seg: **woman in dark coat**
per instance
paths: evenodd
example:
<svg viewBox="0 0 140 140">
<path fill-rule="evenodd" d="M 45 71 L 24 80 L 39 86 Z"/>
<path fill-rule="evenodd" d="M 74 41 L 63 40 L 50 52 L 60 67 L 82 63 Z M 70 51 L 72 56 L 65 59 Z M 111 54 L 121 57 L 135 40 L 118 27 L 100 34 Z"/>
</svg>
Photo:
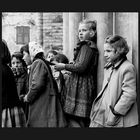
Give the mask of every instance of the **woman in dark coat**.
<svg viewBox="0 0 140 140">
<path fill-rule="evenodd" d="M 22 109 L 21 106 L 18 96 L 17 89 L 14 77 L 14 75 L 10 67 L 9 66 L 11 62 L 11 56 L 9 50 L 5 41 L 3 39 L 2 44 L 1 56 L 2 60 L 2 127 L 24 127 L 25 125 L 25 117 Z"/>
<path fill-rule="evenodd" d="M 31 58 L 32 62 L 29 78 L 29 90 L 27 94 L 24 98 L 24 102 L 25 101 L 29 103 L 29 112 L 27 124 L 27 127 L 65 127 L 66 124 L 64 118 L 60 102 L 59 101 L 57 96 L 58 92 L 57 85 L 52 75 L 50 66 L 49 66 L 48 62 L 44 59 L 44 55 L 42 47 L 37 43 L 35 42 L 30 42 L 29 45 L 29 51 Z"/>
</svg>

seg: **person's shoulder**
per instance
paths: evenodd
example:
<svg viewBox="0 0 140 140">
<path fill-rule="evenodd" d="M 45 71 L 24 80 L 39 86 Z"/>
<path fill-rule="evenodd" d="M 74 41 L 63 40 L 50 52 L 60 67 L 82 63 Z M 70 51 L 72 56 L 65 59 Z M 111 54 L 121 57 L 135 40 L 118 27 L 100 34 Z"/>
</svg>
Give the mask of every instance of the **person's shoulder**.
<svg viewBox="0 0 140 140">
<path fill-rule="evenodd" d="M 133 64 L 128 60 L 124 61 L 124 62 L 121 66 L 120 68 L 124 71 L 133 70 L 135 70 L 135 68 Z"/>
<path fill-rule="evenodd" d="M 33 68 L 41 66 L 45 66 L 45 62 L 44 61 L 40 59 L 36 59 L 35 62 L 34 60 L 31 67 Z"/>
<path fill-rule="evenodd" d="M 32 63 L 33 65 L 40 64 L 44 64 L 44 61 L 41 59 L 37 59 Z"/>
<path fill-rule="evenodd" d="M 90 48 L 98 52 L 97 44 L 95 42 L 91 41 L 87 41 L 86 45 Z"/>
<path fill-rule="evenodd" d="M 133 63 L 128 60 L 127 60 L 125 61 L 124 61 L 123 65 L 126 67 L 134 67 L 134 65 L 132 64 Z"/>
</svg>

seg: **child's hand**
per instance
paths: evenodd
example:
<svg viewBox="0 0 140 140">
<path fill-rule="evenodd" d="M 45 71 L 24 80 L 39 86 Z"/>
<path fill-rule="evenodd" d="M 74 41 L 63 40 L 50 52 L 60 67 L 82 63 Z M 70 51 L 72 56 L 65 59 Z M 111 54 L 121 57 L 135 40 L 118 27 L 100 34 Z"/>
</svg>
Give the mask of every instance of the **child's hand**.
<svg viewBox="0 0 140 140">
<path fill-rule="evenodd" d="M 25 95 L 23 99 L 25 101 L 23 102 L 28 102 L 27 97 L 27 95 Z"/>
<path fill-rule="evenodd" d="M 107 122 L 108 127 L 109 126 L 114 126 L 118 124 L 120 120 L 120 117 L 119 116 L 115 116 L 111 118 L 113 119 Z"/>
<path fill-rule="evenodd" d="M 20 95 L 19 98 L 21 101 L 24 101 L 24 96 L 26 95 Z"/>
<path fill-rule="evenodd" d="M 61 63 L 57 63 L 54 67 L 55 70 L 61 70 L 65 69 L 65 64 Z"/>
<path fill-rule="evenodd" d="M 53 75 L 55 79 L 59 79 L 58 78 L 60 74 L 60 72 L 59 71 L 55 71 L 54 73 L 53 71 Z"/>
<path fill-rule="evenodd" d="M 114 126 L 118 124 L 120 120 L 121 114 L 120 114 L 114 110 L 115 109 L 111 106 L 109 106 L 111 111 L 111 112 L 108 118 L 107 123 L 108 126 Z"/>
</svg>

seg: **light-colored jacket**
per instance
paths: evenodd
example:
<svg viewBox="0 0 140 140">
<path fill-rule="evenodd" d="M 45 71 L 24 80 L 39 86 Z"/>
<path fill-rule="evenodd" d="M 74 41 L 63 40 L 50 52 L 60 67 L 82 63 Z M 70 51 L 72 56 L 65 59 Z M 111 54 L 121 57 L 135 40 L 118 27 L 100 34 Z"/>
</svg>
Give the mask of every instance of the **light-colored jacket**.
<svg viewBox="0 0 140 140">
<path fill-rule="evenodd" d="M 136 98 L 137 97 L 136 90 L 136 74 L 135 69 L 132 63 L 130 63 L 127 59 L 122 62 L 120 62 L 116 63 L 113 70 L 112 67 L 106 68 L 104 70 L 104 80 L 103 84 L 102 89 L 94 101 L 91 112 L 90 116 L 91 120 L 91 124 L 93 120 L 94 121 L 95 118 L 99 118 L 100 117 L 95 115 L 101 115 L 96 112 L 99 111 L 97 106 L 99 106 L 99 101 L 102 97 L 106 88 L 110 88 L 107 91 L 109 92 L 111 101 L 110 106 L 112 106 L 116 112 L 117 112 L 122 115 L 121 116 L 119 119 L 118 124 L 117 124 L 113 127 L 130 127 L 138 124 L 138 112 Z M 111 110 L 108 112 L 107 117 L 106 123 L 113 120 L 115 116 Z M 110 74 L 111 76 L 109 80 L 109 78 Z M 112 75 L 111 73 L 112 71 Z"/>
</svg>

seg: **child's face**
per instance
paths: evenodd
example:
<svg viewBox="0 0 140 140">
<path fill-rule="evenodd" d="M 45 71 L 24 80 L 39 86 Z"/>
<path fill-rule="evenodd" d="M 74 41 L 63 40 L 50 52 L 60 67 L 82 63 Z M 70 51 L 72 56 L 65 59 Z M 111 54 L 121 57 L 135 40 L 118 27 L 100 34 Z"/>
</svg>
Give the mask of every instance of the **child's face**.
<svg viewBox="0 0 140 140">
<path fill-rule="evenodd" d="M 93 36 L 91 36 L 93 31 L 90 29 L 89 28 L 89 24 L 80 24 L 79 27 L 78 32 L 78 36 L 80 41 L 91 40 L 89 39 Z M 91 33 L 91 31 L 92 31 L 92 32 Z"/>
<path fill-rule="evenodd" d="M 21 61 L 15 57 L 13 57 L 11 63 L 13 68 L 21 68 L 23 66 Z"/>
<path fill-rule="evenodd" d="M 115 50 L 110 44 L 106 43 L 104 45 L 104 57 L 105 57 L 107 62 L 111 62 L 115 57 L 116 55 Z"/>
<path fill-rule="evenodd" d="M 27 66 L 31 64 L 31 58 L 29 54 L 27 52 L 23 51 L 23 59 L 25 62 Z"/>
<path fill-rule="evenodd" d="M 49 53 L 46 59 L 49 61 L 50 61 L 50 59 L 54 57 L 54 54 L 53 53 Z"/>
</svg>

